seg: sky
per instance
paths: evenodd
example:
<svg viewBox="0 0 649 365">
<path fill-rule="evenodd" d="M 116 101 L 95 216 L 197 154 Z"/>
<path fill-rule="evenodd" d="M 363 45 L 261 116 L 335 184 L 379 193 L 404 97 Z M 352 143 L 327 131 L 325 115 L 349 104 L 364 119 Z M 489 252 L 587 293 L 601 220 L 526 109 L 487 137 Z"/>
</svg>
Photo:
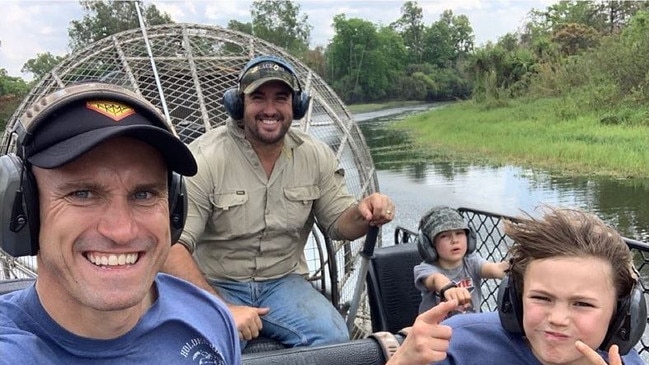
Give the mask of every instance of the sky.
<svg viewBox="0 0 649 365">
<path fill-rule="evenodd" d="M 81 20 L 85 14 L 78 1 L 42 0 L 0 0 L 0 13 L 2 17 L 0 24 L 0 68 L 4 68 L 10 76 L 21 77 L 26 80 L 32 80 L 32 75 L 20 71 L 25 62 L 39 54 L 49 52 L 56 56 L 66 56 L 70 51 L 68 44 L 68 28 L 72 20 Z M 422 8 L 424 24 L 429 25 L 438 20 L 443 11 L 449 9 L 456 15 L 466 15 L 474 31 L 476 47 L 489 41 L 494 42 L 507 33 L 518 31 L 525 22 L 526 16 L 532 9 L 541 10 L 558 1 L 552 0 L 418 0 L 417 5 Z M 346 18 L 360 18 L 378 25 L 387 25 L 401 17 L 401 7 L 405 1 L 378 0 L 370 1 L 339 0 L 335 1 L 315 0 L 299 0 L 301 14 L 308 15 L 308 23 L 312 25 L 311 46 L 326 46 L 334 35 L 332 24 L 333 17 L 338 14 L 345 14 Z M 165 0 L 145 1 L 146 5 L 155 4 L 158 9 L 169 14 L 174 22 L 214 25 L 226 27 L 231 19 L 246 23 L 251 21 L 250 8 L 253 0 Z"/>
</svg>

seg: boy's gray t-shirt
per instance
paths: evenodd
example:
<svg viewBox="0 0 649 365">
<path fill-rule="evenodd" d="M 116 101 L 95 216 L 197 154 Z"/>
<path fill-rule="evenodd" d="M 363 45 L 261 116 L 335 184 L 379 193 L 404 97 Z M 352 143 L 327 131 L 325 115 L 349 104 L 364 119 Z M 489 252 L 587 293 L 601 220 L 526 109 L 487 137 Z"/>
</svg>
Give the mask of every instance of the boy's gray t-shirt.
<svg viewBox="0 0 649 365">
<path fill-rule="evenodd" d="M 480 306 L 482 301 L 481 284 L 481 277 L 480 272 L 482 267 L 487 261 L 475 252 L 464 257 L 462 265 L 450 270 L 443 269 L 434 264 L 423 262 L 415 266 L 413 270 L 414 274 L 415 285 L 421 292 L 422 296 L 422 300 L 419 307 L 419 313 L 426 311 L 439 303 L 440 299 L 437 293 L 429 291 L 424 284 L 425 279 L 432 274 L 436 273 L 440 273 L 444 275 L 450 280 L 456 283 L 460 287 L 464 287 L 471 293 L 473 309 L 467 309 L 467 311 L 480 312 Z"/>
</svg>

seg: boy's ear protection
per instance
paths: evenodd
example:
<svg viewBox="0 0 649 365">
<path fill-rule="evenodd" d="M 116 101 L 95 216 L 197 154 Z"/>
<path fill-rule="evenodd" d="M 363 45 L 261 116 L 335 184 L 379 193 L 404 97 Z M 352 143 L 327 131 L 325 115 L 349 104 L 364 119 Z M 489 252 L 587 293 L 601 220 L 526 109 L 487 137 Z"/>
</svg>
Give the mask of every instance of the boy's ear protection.
<svg viewBox="0 0 649 365">
<path fill-rule="evenodd" d="M 611 320 L 605 337 L 599 349 L 603 351 L 608 351 L 611 345 L 615 344 L 619 346 L 620 355 L 626 355 L 637 343 L 642 338 L 647 322 L 647 307 L 641 283 L 636 282 L 629 296 L 618 300 L 616 310 Z M 512 277 L 508 275 L 500 282 L 497 299 L 499 318 L 504 329 L 512 333 L 524 335 L 523 322 L 523 305 L 522 296 Z"/>
<path fill-rule="evenodd" d="M 637 343 L 642 338 L 647 322 L 647 307 L 642 285 L 637 281 L 629 296 L 618 300 L 616 310 L 609 325 L 606 335 L 603 342 L 599 348 L 604 351 L 608 351 L 611 345 L 617 344 L 621 355 L 627 354 Z"/>
<path fill-rule="evenodd" d="M 10 153 L 0 156 L 0 248 L 13 257 L 37 254 L 39 246 L 39 232 L 40 226 L 38 189 L 30 166 L 23 158 L 23 151 L 27 140 L 36 134 L 39 126 L 57 111 L 78 100 L 92 98 L 112 99 L 128 103 L 151 115 L 160 116 L 160 112 L 150 103 L 127 90 L 108 84 L 101 84 L 101 88 L 97 88 L 97 83 L 78 83 L 62 89 L 56 93 L 38 100 L 26 111 L 17 124 L 17 153 Z M 187 212 L 187 199 L 182 175 L 171 171 L 169 181 L 169 206 L 172 243 L 176 242 L 182 232 Z M 165 120 L 161 119 L 158 123 L 173 133 Z"/>
<path fill-rule="evenodd" d="M 524 335 L 523 324 L 523 319 L 522 296 L 517 292 L 519 291 L 514 280 L 510 275 L 506 275 L 500 282 L 497 297 L 497 305 L 500 321 L 503 328 L 509 332 L 516 334 Z"/>
<path fill-rule="evenodd" d="M 428 235 L 424 233 L 424 229 L 421 229 L 416 240 L 417 245 L 419 253 L 425 262 L 430 263 L 437 261 L 438 257 L 434 243 L 429 239 Z M 475 232 L 472 228 L 464 229 L 467 233 L 467 250 L 465 256 L 471 254 L 476 250 L 477 240 L 477 236 Z"/>
<path fill-rule="evenodd" d="M 276 56 L 269 55 L 267 56 L 261 56 L 253 59 L 244 67 L 239 76 L 236 87 L 226 90 L 223 96 L 222 102 L 226 111 L 231 118 L 235 120 L 242 120 L 244 112 L 243 94 L 239 87 L 242 78 L 245 73 L 254 66 L 264 62 L 272 62 L 289 71 L 293 76 L 298 86 L 298 90 L 293 92 L 292 99 L 292 105 L 293 119 L 298 120 L 303 118 L 308 110 L 310 104 L 311 98 L 309 94 L 303 91 L 301 84 L 293 67 L 285 60 Z"/>
</svg>

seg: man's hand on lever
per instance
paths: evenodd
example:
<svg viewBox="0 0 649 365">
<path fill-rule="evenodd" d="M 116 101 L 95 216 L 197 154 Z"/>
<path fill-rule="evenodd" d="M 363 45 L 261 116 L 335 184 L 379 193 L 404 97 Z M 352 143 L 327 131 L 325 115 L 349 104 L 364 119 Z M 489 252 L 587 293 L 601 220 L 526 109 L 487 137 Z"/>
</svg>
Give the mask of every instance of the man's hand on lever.
<svg viewBox="0 0 649 365">
<path fill-rule="evenodd" d="M 373 193 L 360 201 L 358 205 L 358 211 L 365 221 L 369 222 L 370 225 L 375 226 L 379 226 L 389 222 L 395 217 L 395 205 L 388 196 L 378 193 Z"/>
</svg>

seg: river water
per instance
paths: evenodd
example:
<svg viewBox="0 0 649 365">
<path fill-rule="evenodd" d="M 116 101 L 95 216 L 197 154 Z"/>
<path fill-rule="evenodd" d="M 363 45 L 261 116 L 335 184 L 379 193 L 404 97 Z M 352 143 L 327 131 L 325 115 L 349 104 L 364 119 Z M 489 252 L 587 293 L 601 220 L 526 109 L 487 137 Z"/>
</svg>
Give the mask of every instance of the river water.
<svg viewBox="0 0 649 365">
<path fill-rule="evenodd" d="M 383 228 L 384 244 L 392 244 L 392 233 L 397 225 L 416 230 L 419 218 L 430 206 L 442 204 L 457 207 L 467 207 L 515 216 L 520 214 L 522 210 L 535 214 L 541 205 L 581 208 L 597 214 L 604 220 L 615 227 L 626 237 L 649 242 L 649 179 L 618 179 L 602 177 L 572 176 L 568 174 L 558 175 L 545 170 L 508 165 L 502 166 L 477 165 L 467 161 L 447 161 L 435 162 L 421 151 L 415 150 L 406 134 L 386 128 L 392 123 L 397 123 L 406 116 L 435 108 L 434 104 L 411 108 L 402 108 L 355 115 L 368 144 L 376 167 L 380 190 L 391 197 L 395 203 L 397 212 L 395 220 Z"/>
</svg>

